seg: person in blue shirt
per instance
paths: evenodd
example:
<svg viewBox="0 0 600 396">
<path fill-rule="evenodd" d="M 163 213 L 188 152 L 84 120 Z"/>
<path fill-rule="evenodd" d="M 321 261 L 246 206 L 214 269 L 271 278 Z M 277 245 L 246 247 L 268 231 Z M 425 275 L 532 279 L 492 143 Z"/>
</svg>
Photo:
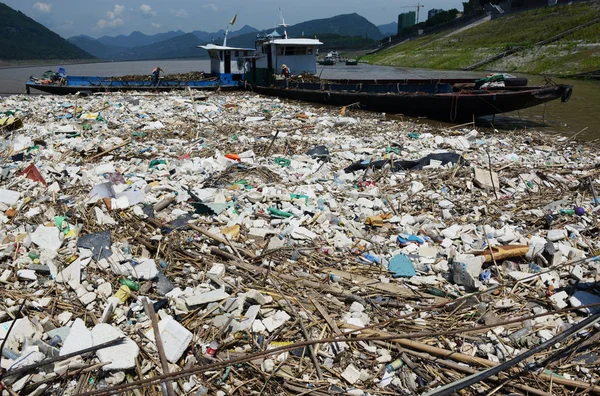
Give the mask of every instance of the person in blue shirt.
<svg viewBox="0 0 600 396">
<path fill-rule="evenodd" d="M 164 72 L 160 67 L 158 67 L 154 69 L 152 73 L 152 85 L 154 86 L 158 86 L 160 74 L 161 72 L 165 73 Z"/>
</svg>

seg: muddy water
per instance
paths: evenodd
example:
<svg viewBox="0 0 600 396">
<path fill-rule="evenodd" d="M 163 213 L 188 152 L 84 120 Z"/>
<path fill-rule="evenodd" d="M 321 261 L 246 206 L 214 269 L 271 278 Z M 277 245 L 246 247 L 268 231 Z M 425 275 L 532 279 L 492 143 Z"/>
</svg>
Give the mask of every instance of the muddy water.
<svg viewBox="0 0 600 396">
<path fill-rule="evenodd" d="M 577 134 L 578 138 L 586 140 L 600 139 L 600 81 L 566 80 L 567 81 L 555 80 L 556 83 L 565 83 L 574 85 L 573 94 L 569 102 L 563 104 L 558 100 L 539 106 L 495 117 L 478 120 L 479 125 L 494 127 L 499 130 L 534 129 L 552 133 L 558 133 L 570 136 Z M 445 71 L 422 69 L 398 68 L 361 64 L 354 66 L 347 66 L 341 63 L 331 66 L 319 66 L 317 72 L 323 79 L 336 78 L 361 79 L 366 78 L 392 79 L 429 78 L 465 78 L 480 77 L 485 73 L 477 72 Z M 209 70 L 209 60 L 157 60 L 156 61 L 112 62 L 71 65 L 65 66 L 70 75 L 114 76 L 137 74 L 148 74 L 159 65 L 167 74 L 194 71 Z M 45 70 L 56 70 L 59 65 L 7 68 L 0 68 L 0 94 L 25 92 L 25 82 L 31 75 L 40 76 Z M 531 84 L 544 84 L 542 77 L 517 74 L 516 76 L 529 78 Z"/>
</svg>

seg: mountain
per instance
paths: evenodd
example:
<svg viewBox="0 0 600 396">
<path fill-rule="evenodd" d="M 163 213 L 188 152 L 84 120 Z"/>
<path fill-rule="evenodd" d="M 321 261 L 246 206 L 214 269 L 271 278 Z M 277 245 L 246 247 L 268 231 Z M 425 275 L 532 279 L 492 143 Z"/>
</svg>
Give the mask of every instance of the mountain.
<svg viewBox="0 0 600 396">
<path fill-rule="evenodd" d="M 76 46 L 66 41 L 58 35 L 19 11 L 15 10 L 0 2 L 0 59 L 15 60 L 54 59 L 91 59 L 93 56 Z"/>
<path fill-rule="evenodd" d="M 320 37 L 326 35 L 332 35 L 329 37 L 337 37 L 335 47 L 340 48 L 347 47 L 339 37 L 344 37 L 353 38 L 351 42 L 356 43 L 356 37 L 361 37 L 370 42 L 370 40 L 379 40 L 384 37 L 377 27 L 365 18 L 355 13 L 335 16 L 330 18 L 320 19 L 303 22 L 295 25 L 289 26 L 287 30 L 289 37 Z M 256 39 L 256 32 L 233 37 L 228 42 L 229 45 L 241 47 L 253 47 Z M 333 48 L 330 43 L 324 42 L 324 48 Z M 262 33 L 269 33 L 274 29 L 267 29 Z M 282 33 L 281 29 L 275 29 Z M 354 47 L 354 44 L 349 46 Z"/>
<path fill-rule="evenodd" d="M 147 35 L 139 31 L 135 31 L 128 35 L 119 35 L 115 37 L 109 36 L 103 36 L 96 40 L 105 46 L 111 46 L 131 48 L 141 46 L 149 45 L 183 35 L 186 33 L 180 30 L 178 31 L 171 31 L 164 33 L 160 33 L 153 35 Z"/>
<path fill-rule="evenodd" d="M 105 45 L 93 38 L 85 35 L 70 37 L 67 41 L 74 45 L 98 58 L 106 60 L 116 60 L 119 54 L 126 52 L 128 50 L 126 47 L 122 47 Z"/>
<path fill-rule="evenodd" d="M 186 33 L 172 38 L 148 45 L 131 48 L 126 48 L 115 54 L 112 60 L 134 60 L 157 59 L 192 58 L 207 57 L 206 52 L 197 48 L 198 40 L 196 36 L 190 33 Z"/>
<path fill-rule="evenodd" d="M 379 25 L 377 27 L 382 34 L 386 37 L 394 35 L 398 34 L 397 33 L 398 26 L 397 22 L 392 22 L 387 24 Z"/>
<path fill-rule="evenodd" d="M 304 22 L 288 27 L 287 31 L 290 37 L 311 36 L 321 34 L 334 34 L 342 36 L 360 36 L 375 40 L 379 40 L 384 37 L 377 27 L 366 19 L 356 13 L 345 14 L 323 19 L 312 20 Z"/>
<path fill-rule="evenodd" d="M 202 44 L 213 42 L 217 42 L 222 43 L 225 34 L 225 30 L 222 29 L 216 32 L 206 32 L 197 30 L 192 32 L 198 38 Z M 244 25 L 242 28 L 236 31 L 229 32 L 228 39 L 234 37 L 246 34 L 255 33 L 259 31 L 259 30 L 248 25 Z"/>
</svg>

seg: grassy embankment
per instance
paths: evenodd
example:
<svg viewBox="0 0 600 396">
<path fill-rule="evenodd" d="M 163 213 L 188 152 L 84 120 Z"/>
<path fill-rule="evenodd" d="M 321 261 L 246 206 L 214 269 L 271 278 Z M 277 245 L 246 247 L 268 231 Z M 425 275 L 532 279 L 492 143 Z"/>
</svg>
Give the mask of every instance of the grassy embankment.
<svg viewBox="0 0 600 396">
<path fill-rule="evenodd" d="M 525 50 L 482 67 L 481 69 L 488 70 L 567 76 L 600 70 L 600 23 L 587 27 L 546 46 L 539 47 L 534 44 L 594 19 L 600 17 L 600 1 L 595 1 L 567 6 L 547 7 L 502 17 L 453 35 L 448 31 L 426 36 L 379 52 L 360 59 L 375 64 L 403 67 L 414 67 L 440 69 L 460 69 L 517 46 L 525 46 Z"/>
</svg>

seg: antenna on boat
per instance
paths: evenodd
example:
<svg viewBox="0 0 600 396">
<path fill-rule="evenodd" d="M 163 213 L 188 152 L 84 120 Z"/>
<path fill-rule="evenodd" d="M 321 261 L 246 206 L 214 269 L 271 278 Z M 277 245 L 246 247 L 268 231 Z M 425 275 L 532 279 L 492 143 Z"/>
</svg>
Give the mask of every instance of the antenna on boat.
<svg viewBox="0 0 600 396">
<path fill-rule="evenodd" d="M 225 48 L 227 45 L 227 38 L 229 30 L 233 25 L 235 22 L 237 17 L 237 13 L 236 13 L 229 23 L 229 24 L 226 30 L 224 38 L 223 45 Z"/>
<path fill-rule="evenodd" d="M 279 8 L 280 16 L 282 22 L 278 25 L 282 27 L 283 27 L 283 38 L 286 39 L 287 39 L 287 33 L 286 29 L 289 25 L 286 24 L 283 16 L 281 8 Z"/>
</svg>

